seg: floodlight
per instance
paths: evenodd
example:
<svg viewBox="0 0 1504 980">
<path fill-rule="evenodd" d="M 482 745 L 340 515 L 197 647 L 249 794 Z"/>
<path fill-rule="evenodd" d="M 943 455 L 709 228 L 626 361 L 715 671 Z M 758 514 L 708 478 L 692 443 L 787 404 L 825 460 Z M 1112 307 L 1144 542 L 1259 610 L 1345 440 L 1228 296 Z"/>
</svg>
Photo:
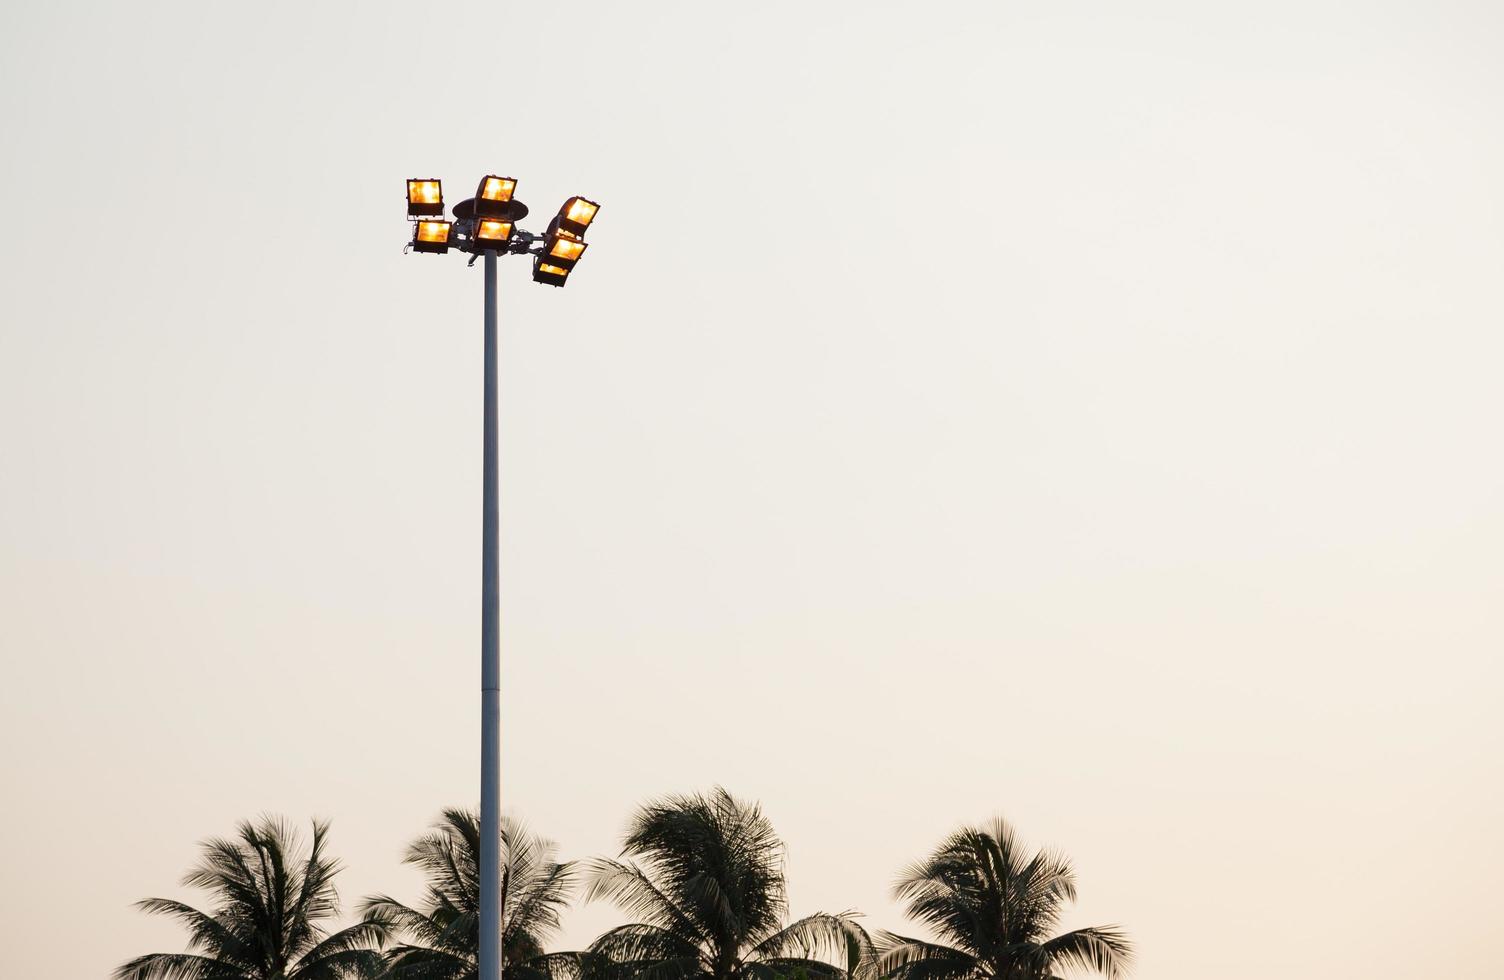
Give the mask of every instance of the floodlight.
<svg viewBox="0 0 1504 980">
<path fill-rule="evenodd" d="M 577 238 L 582 237 L 596 215 L 600 205 L 576 195 L 567 200 L 554 220 L 555 227 Z"/>
<path fill-rule="evenodd" d="M 533 278 L 535 282 L 557 286 L 564 286 L 570 270 L 544 261 L 541 255 L 534 260 Z"/>
<path fill-rule="evenodd" d="M 447 221 L 419 221 L 416 225 L 414 236 L 411 244 L 414 251 L 437 254 L 446 253 L 449 247 L 452 223 Z"/>
<path fill-rule="evenodd" d="M 407 184 L 408 206 L 408 217 L 443 215 L 443 206 L 441 181 L 437 179 L 408 179 Z"/>
<path fill-rule="evenodd" d="M 513 234 L 514 222 L 507 220 L 483 218 L 477 220 L 472 240 L 472 248 L 505 251 Z"/>
<path fill-rule="evenodd" d="M 547 263 L 568 270 L 572 268 L 582 255 L 588 244 L 578 239 L 561 232 L 556 232 L 549 240 L 543 256 Z"/>
<path fill-rule="evenodd" d="M 475 216 L 480 217 L 508 218 L 512 216 L 509 205 L 517 183 L 513 178 L 488 175 L 482 179 L 477 189 L 474 201 Z"/>
</svg>

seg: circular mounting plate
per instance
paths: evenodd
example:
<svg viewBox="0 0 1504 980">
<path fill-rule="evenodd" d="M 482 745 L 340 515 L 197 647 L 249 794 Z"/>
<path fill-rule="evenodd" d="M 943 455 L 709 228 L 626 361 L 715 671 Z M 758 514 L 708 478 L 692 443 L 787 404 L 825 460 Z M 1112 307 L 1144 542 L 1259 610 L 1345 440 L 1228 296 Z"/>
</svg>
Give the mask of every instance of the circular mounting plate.
<svg viewBox="0 0 1504 980">
<path fill-rule="evenodd" d="M 528 216 L 529 209 L 523 202 L 513 200 L 505 203 L 507 213 L 503 218 L 515 222 L 519 221 Z M 462 200 L 452 208 L 455 219 L 468 220 L 475 218 L 474 205 L 474 198 Z"/>
</svg>

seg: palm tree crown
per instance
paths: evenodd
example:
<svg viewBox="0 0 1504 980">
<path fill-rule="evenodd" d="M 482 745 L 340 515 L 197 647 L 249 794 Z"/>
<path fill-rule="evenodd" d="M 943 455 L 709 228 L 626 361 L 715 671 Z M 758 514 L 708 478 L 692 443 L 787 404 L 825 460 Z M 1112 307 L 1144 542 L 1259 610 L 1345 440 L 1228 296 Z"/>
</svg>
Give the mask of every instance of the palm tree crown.
<svg viewBox="0 0 1504 980">
<path fill-rule="evenodd" d="M 403 860 L 424 870 L 427 885 L 420 910 L 410 908 L 385 895 L 369 898 L 362 904 L 367 920 L 406 933 L 412 942 L 392 948 L 385 975 L 393 980 L 472 980 L 478 975 L 480 830 L 478 816 L 470 811 L 447 809 L 433 830 L 414 841 Z M 521 824 L 505 816 L 502 821 L 502 935 L 504 975 L 515 980 L 542 980 L 575 966 L 574 954 L 545 954 L 545 944 L 558 930 L 560 912 L 568 902 L 576 874 L 573 864 L 556 862 L 554 843 L 528 832 Z"/>
<path fill-rule="evenodd" d="M 1117 926 L 1085 928 L 1054 936 L 1063 908 L 1076 897 L 1075 874 L 1066 858 L 1043 851 L 1025 854 L 1008 823 L 999 818 L 982 827 L 965 827 L 945 841 L 928 859 L 912 866 L 901 875 L 894 892 L 906 904 L 908 915 L 930 927 L 941 941 L 930 942 L 887 933 L 876 968 L 887 980 L 1054 980 L 1059 969 L 1074 967 L 1092 970 L 1114 980 L 1124 976 L 1131 957 L 1131 943 Z"/>
<path fill-rule="evenodd" d="M 131 960 L 114 971 L 115 980 L 330 980 L 374 976 L 381 964 L 379 949 L 385 934 L 380 924 L 365 922 L 331 934 L 321 924 L 339 913 L 333 879 L 340 865 L 324 854 L 329 824 L 313 821 L 311 846 L 303 855 L 297 833 L 283 820 L 267 816 L 257 823 L 241 823 L 234 838 L 216 838 L 203 843 L 203 860 L 184 877 L 183 884 L 208 891 L 217 899 L 213 912 L 204 912 L 178 901 L 153 897 L 137 904 L 144 912 L 175 917 L 189 929 L 188 953 L 153 953 Z"/>
<path fill-rule="evenodd" d="M 782 844 L 759 808 L 733 798 L 719 787 L 708 795 L 676 796 L 641 807 L 628 829 L 621 860 L 598 859 L 590 865 L 586 899 L 607 898 L 639 921 L 611 930 L 592 943 L 587 966 L 606 975 L 641 980 L 769 980 L 802 972 L 817 978 L 835 978 L 855 972 L 871 945 L 850 913 L 812 915 L 785 926 L 787 907 Z"/>
</svg>

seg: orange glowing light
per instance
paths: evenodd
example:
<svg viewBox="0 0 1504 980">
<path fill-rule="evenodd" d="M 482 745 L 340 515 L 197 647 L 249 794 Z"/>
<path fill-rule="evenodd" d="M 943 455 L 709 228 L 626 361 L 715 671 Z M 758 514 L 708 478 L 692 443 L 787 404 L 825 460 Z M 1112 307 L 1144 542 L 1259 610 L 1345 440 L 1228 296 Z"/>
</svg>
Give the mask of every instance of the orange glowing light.
<svg viewBox="0 0 1504 980">
<path fill-rule="evenodd" d="M 576 198 L 571 203 L 566 214 L 568 220 L 584 225 L 589 225 L 598 210 L 598 205 L 580 198 Z"/>
<path fill-rule="evenodd" d="M 557 239 L 548 253 L 552 257 L 564 260 L 577 260 L 586 248 L 585 243 L 569 238 L 561 237 Z"/>
<path fill-rule="evenodd" d="M 418 223 L 417 240 L 421 242 L 438 243 L 448 243 L 452 223 L 445 221 L 422 221 Z"/>
<path fill-rule="evenodd" d="M 506 202 L 511 200 L 516 184 L 515 179 L 493 176 L 488 176 L 483 180 L 479 196 L 487 200 L 498 202 Z"/>
<path fill-rule="evenodd" d="M 500 220 L 484 219 L 479 222 L 476 234 L 477 239 L 494 242 L 506 242 L 511 238 L 513 231 L 513 222 Z"/>
<path fill-rule="evenodd" d="M 438 204 L 442 203 L 441 185 L 439 180 L 408 180 L 408 193 L 409 203 L 416 204 Z"/>
</svg>

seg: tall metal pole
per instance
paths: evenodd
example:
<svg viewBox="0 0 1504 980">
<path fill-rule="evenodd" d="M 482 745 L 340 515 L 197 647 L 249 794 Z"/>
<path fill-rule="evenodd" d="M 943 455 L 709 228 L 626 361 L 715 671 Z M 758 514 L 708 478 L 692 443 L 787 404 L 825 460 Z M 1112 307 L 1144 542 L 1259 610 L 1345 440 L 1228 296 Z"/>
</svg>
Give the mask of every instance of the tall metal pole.
<svg viewBox="0 0 1504 980">
<path fill-rule="evenodd" d="M 498 511 L 497 355 L 497 254 L 488 251 L 484 256 L 484 395 L 482 617 L 481 672 L 482 714 L 480 842 L 480 935 L 478 980 L 501 980 L 501 894 L 499 809 L 500 801 L 499 656 Z"/>
</svg>

